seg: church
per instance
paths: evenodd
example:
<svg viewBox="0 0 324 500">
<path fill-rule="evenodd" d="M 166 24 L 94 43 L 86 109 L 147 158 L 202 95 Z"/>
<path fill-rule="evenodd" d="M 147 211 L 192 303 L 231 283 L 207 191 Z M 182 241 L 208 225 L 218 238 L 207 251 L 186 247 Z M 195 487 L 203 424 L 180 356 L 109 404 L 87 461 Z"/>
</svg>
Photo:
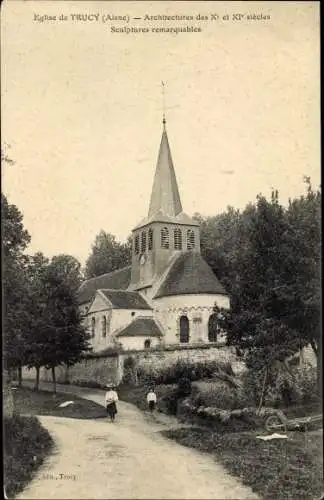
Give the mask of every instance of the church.
<svg viewBox="0 0 324 500">
<path fill-rule="evenodd" d="M 230 307 L 229 297 L 212 270 L 200 255 L 200 234 L 199 223 L 183 212 L 182 206 L 167 134 L 165 117 L 163 119 L 163 129 L 149 207 L 147 216 L 139 222 L 132 231 L 132 261 L 130 266 L 90 279 L 82 283 L 78 291 L 78 299 L 80 310 L 90 334 L 93 351 L 98 352 L 114 346 L 122 349 L 139 351 L 147 349 L 173 345 L 189 345 L 216 344 L 226 339 L 217 337 L 212 326 L 214 305 L 225 309 Z"/>
</svg>

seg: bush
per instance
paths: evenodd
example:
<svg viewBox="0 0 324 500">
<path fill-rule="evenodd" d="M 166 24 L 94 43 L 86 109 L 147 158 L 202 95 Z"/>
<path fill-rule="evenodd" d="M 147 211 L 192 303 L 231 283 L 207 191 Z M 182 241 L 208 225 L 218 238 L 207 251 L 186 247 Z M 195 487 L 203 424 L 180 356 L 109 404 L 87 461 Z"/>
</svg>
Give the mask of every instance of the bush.
<svg viewBox="0 0 324 500">
<path fill-rule="evenodd" d="M 75 385 L 81 387 L 92 388 L 96 389 L 97 388 L 104 388 L 105 386 L 105 384 L 96 382 L 97 381 L 91 380 L 88 381 L 84 380 L 75 380 L 74 382 L 73 380 L 73 385 Z"/>
<path fill-rule="evenodd" d="M 308 367 L 290 367 L 291 375 L 284 369 L 273 373 L 266 390 L 263 404 L 269 406 L 277 407 L 294 405 L 299 404 L 305 404 L 314 401 L 318 398 L 316 380 L 317 375 L 316 368 Z M 251 395 L 255 405 L 259 404 L 263 382 L 264 373 L 260 370 L 249 370 L 242 375 L 243 390 L 246 396 Z"/>
<path fill-rule="evenodd" d="M 167 414 L 176 415 L 177 415 L 179 396 L 178 388 L 176 388 L 165 395 L 159 400 L 158 405 L 158 409 L 162 412 Z"/>
<path fill-rule="evenodd" d="M 297 396 L 302 403 L 308 403 L 315 400 L 319 399 L 319 396 L 317 386 L 317 372 L 316 368 L 310 367 L 306 367 L 303 369 L 296 370 L 295 375 L 295 379 L 293 383 Z"/>
<path fill-rule="evenodd" d="M 192 388 L 190 379 L 186 378 L 187 377 L 183 377 L 179 380 L 177 389 L 178 393 L 178 398 L 181 398 L 189 396 L 191 394 Z"/>
<path fill-rule="evenodd" d="M 225 361 L 212 361 L 197 362 L 179 359 L 177 362 L 170 366 L 160 369 L 141 367 L 138 370 L 138 378 L 140 383 L 147 384 L 152 383 L 156 385 L 177 383 L 181 378 L 186 378 L 191 381 L 195 381 L 207 378 L 212 378 L 223 373 L 230 376 L 235 376 L 230 363 Z"/>
<path fill-rule="evenodd" d="M 123 383 L 126 384 L 130 384 L 134 383 L 135 379 L 136 360 L 131 356 L 128 356 L 124 361 L 123 370 L 124 368 Z"/>
<path fill-rule="evenodd" d="M 241 408 L 247 406 L 252 406 L 254 403 L 249 396 L 248 398 L 242 389 L 233 387 L 228 383 L 221 380 L 210 382 L 199 382 L 193 386 L 197 389 L 195 393 L 192 397 L 192 401 L 194 405 L 203 406 L 214 407 L 222 409 L 232 409 Z"/>
</svg>

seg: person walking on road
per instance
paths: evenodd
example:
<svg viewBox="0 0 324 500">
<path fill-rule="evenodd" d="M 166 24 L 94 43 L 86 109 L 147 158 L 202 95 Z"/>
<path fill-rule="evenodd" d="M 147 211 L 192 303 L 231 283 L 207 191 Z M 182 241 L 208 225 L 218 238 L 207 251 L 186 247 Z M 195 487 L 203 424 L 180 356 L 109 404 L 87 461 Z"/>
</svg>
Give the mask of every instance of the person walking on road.
<svg viewBox="0 0 324 500">
<path fill-rule="evenodd" d="M 116 404 L 119 398 L 115 388 L 111 386 L 107 386 L 107 391 L 105 395 L 105 399 L 106 407 L 107 412 L 110 417 L 111 421 L 115 421 L 115 416 L 117 413 L 117 404 Z"/>
<path fill-rule="evenodd" d="M 156 406 L 157 401 L 157 397 L 155 392 L 153 388 L 151 388 L 147 394 L 147 401 L 149 409 L 151 413 L 153 412 Z"/>
</svg>

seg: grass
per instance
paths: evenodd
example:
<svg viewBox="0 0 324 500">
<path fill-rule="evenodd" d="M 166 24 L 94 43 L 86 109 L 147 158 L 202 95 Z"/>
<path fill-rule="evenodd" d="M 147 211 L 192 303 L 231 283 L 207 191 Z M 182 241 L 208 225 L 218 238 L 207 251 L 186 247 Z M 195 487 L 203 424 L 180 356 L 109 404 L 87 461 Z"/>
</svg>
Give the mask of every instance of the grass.
<svg viewBox="0 0 324 500">
<path fill-rule="evenodd" d="M 16 389 L 14 392 L 14 407 L 16 413 L 32 415 L 47 415 L 83 419 L 94 419 L 107 417 L 106 411 L 104 407 L 92 401 L 83 399 L 75 395 L 67 394 L 56 394 L 46 391 L 35 391 L 32 389 L 22 387 Z M 65 401 L 74 401 L 75 404 L 62 408 L 58 406 Z"/>
<path fill-rule="evenodd" d="M 322 447 L 322 437 L 318 434 L 308 434 L 307 447 L 305 447 L 305 433 L 289 433 L 289 439 L 285 440 L 262 441 L 256 438 L 257 432 L 217 433 L 211 429 L 199 428 L 182 428 L 176 430 L 162 431 L 163 435 L 176 441 L 182 445 L 195 448 L 201 451 L 210 453 L 232 474 L 240 478 L 243 483 L 248 486 L 264 500 L 308 499 L 312 500 L 320 496 L 323 490 L 322 486 L 323 472 Z"/>
<path fill-rule="evenodd" d="M 284 413 L 287 417 L 292 419 L 295 418 L 305 417 L 322 413 L 321 401 L 314 401 L 316 402 L 311 402 L 306 404 L 292 405 L 288 407 L 279 408 L 284 412 Z"/>
<path fill-rule="evenodd" d="M 47 430 L 43 428 L 36 417 L 21 417 L 16 414 L 13 418 L 4 418 L 4 480 L 6 496 L 13 499 L 16 494 L 22 491 L 26 484 L 29 482 L 48 454 L 52 449 L 54 444 L 52 439 Z"/>
<path fill-rule="evenodd" d="M 134 386 L 126 384 L 123 384 L 118 387 L 118 392 L 120 399 L 133 404 L 137 406 L 140 410 L 147 410 L 147 405 L 146 396 L 150 386 L 144 386 L 142 385 L 138 386 Z M 170 384 L 166 385 L 158 385 L 154 386 L 157 397 L 157 405 L 161 399 L 161 398 L 172 391 L 176 386 L 175 384 Z"/>
</svg>

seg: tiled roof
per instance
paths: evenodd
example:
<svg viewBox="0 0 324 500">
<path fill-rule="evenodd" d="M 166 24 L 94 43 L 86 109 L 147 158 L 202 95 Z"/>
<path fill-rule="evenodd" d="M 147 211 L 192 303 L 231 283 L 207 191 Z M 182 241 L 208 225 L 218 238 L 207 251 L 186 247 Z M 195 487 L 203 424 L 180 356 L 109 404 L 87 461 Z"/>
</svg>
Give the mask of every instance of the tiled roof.
<svg viewBox="0 0 324 500">
<path fill-rule="evenodd" d="M 152 309 L 145 300 L 138 292 L 132 291 L 115 290 L 103 289 L 99 289 L 112 304 L 115 308 L 128 309 L 147 309 L 151 310 Z"/>
<path fill-rule="evenodd" d="M 221 294 L 226 295 L 226 291 L 217 278 L 210 267 L 198 252 L 187 252 L 179 255 L 170 268 L 154 298 L 166 296 L 189 294 Z"/>
<path fill-rule="evenodd" d="M 166 214 L 160 209 L 158 212 L 141 220 L 139 224 L 134 228 L 134 230 L 154 222 L 170 223 L 177 224 L 182 225 L 180 224 L 186 225 L 199 226 L 199 223 L 183 212 L 180 213 L 176 216 L 170 216 Z"/>
<path fill-rule="evenodd" d="M 149 211 L 149 216 L 153 215 L 160 210 L 171 216 L 175 216 L 182 212 L 181 202 L 176 178 L 169 144 L 164 121 L 163 130 L 156 169 L 151 196 Z"/>
<path fill-rule="evenodd" d="M 136 337 L 140 336 L 151 337 L 161 337 L 162 333 L 160 329 L 152 317 L 138 317 L 117 334 L 116 333 L 116 337 Z"/>
<path fill-rule="evenodd" d="M 127 266 L 127 267 L 119 269 L 115 271 L 92 278 L 86 281 L 81 284 L 78 290 L 78 303 L 81 304 L 88 302 L 91 300 L 96 290 L 101 289 L 114 289 L 123 290 L 127 289 L 130 283 L 131 275 L 131 266 Z"/>
</svg>

